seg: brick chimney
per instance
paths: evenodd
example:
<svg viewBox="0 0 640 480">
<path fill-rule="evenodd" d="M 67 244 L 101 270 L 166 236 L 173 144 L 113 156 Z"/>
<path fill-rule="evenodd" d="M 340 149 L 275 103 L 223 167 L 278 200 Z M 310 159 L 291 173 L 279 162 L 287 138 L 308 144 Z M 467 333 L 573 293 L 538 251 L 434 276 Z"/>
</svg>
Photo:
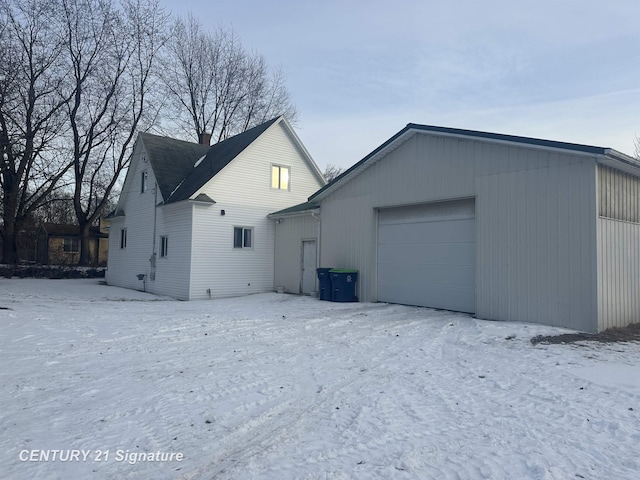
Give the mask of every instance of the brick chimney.
<svg viewBox="0 0 640 480">
<path fill-rule="evenodd" d="M 211 138 L 211 134 L 206 132 L 204 132 L 199 135 L 199 143 L 205 145 L 209 146 L 210 144 Z"/>
</svg>

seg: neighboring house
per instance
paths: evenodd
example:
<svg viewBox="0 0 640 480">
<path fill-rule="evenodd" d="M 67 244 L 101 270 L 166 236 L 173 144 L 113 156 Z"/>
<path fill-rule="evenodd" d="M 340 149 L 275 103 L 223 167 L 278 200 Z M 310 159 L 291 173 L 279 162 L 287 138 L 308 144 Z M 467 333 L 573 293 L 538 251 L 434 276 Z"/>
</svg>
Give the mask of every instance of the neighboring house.
<svg viewBox="0 0 640 480">
<path fill-rule="evenodd" d="M 640 161 L 612 149 L 467 130 L 410 124 L 355 165 L 309 198 L 308 202 L 274 214 L 278 244 L 294 244 L 319 229 L 320 266 L 359 269 L 358 294 L 361 301 L 376 301 L 423 306 L 471 313 L 483 319 L 539 323 L 592 332 L 625 325 L 640 320 Z M 276 247 L 276 278 L 286 278 L 298 266 L 298 259 L 286 255 Z"/>
<path fill-rule="evenodd" d="M 300 203 L 325 184 L 322 174 L 288 122 L 282 116 L 214 145 L 192 143 L 143 133 L 139 135 L 117 207 L 111 215 L 109 262 L 106 277 L 108 284 L 138 289 L 182 299 L 203 299 L 271 291 L 275 289 L 274 279 L 275 221 L 268 218 L 269 213 Z"/>
<path fill-rule="evenodd" d="M 80 256 L 80 247 L 81 237 L 78 225 L 65 224 L 45 223 L 39 227 L 36 242 L 36 262 L 45 265 L 74 265 L 78 263 Z M 109 222 L 101 218 L 100 225 L 90 227 L 89 240 L 89 261 L 92 266 L 106 266 L 109 247 L 108 246 L 109 241 L 108 236 Z"/>
</svg>

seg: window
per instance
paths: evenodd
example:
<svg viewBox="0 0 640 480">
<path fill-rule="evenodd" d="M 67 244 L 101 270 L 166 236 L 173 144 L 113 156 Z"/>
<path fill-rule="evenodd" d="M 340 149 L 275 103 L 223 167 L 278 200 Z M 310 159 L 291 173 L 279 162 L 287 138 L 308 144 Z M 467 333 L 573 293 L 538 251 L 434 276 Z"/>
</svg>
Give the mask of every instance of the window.
<svg viewBox="0 0 640 480">
<path fill-rule="evenodd" d="M 77 238 L 64 238 L 63 243 L 63 251 L 67 253 L 78 253 L 79 251 L 79 239 Z"/>
<path fill-rule="evenodd" d="M 290 186 L 290 167 L 280 166 L 276 165 L 272 165 L 272 183 L 271 185 L 273 189 L 289 190 Z"/>
<path fill-rule="evenodd" d="M 166 236 L 161 236 L 160 239 L 160 256 L 162 257 L 166 257 L 168 253 L 168 237 Z"/>
<path fill-rule="evenodd" d="M 141 193 L 142 193 L 146 192 L 147 188 L 147 171 L 143 171 L 141 177 Z"/>
<path fill-rule="evenodd" d="M 248 249 L 252 248 L 253 228 L 243 227 L 234 227 L 234 248 L 243 248 Z"/>
<path fill-rule="evenodd" d="M 125 229 L 121 229 L 120 242 L 120 247 L 121 249 L 125 249 L 126 248 L 127 240 L 127 230 Z"/>
</svg>

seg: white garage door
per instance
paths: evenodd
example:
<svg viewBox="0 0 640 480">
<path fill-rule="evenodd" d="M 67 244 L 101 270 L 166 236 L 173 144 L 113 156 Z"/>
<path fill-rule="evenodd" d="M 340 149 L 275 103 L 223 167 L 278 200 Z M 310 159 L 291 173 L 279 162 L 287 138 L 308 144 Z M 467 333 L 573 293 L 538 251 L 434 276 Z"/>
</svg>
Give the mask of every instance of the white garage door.
<svg viewBox="0 0 640 480">
<path fill-rule="evenodd" d="M 430 307 L 470 313 L 475 313 L 475 205 L 473 199 L 399 208 L 381 209 L 378 216 L 378 249 L 377 259 L 378 301 Z"/>
</svg>

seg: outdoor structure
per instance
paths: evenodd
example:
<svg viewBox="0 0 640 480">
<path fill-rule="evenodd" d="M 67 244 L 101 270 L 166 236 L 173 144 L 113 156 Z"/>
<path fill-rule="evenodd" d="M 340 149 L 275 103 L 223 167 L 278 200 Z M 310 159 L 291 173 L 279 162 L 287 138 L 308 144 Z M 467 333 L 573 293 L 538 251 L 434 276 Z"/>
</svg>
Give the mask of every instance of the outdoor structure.
<svg viewBox="0 0 640 480">
<path fill-rule="evenodd" d="M 80 231 L 78 225 L 66 224 L 44 223 L 38 229 L 36 244 L 36 262 L 43 265 L 76 265 L 80 257 L 80 244 L 81 240 Z M 105 266 L 107 262 L 109 238 L 108 240 L 109 222 L 101 217 L 99 226 L 90 226 L 89 247 L 89 261 L 92 266 Z"/>
<path fill-rule="evenodd" d="M 307 203 L 272 216 L 284 220 L 277 228 L 277 240 L 283 242 L 289 215 L 298 228 L 291 226 L 292 244 L 312 233 L 320 209 L 320 266 L 359 269 L 358 294 L 361 301 L 378 301 L 431 307 L 471 313 L 483 319 L 540 323 L 591 332 L 628 324 L 640 320 L 640 162 L 613 149 L 466 130 L 410 124 L 309 199 Z M 292 266 L 283 261 L 276 264 L 276 279 L 286 275 L 286 269 L 295 268 L 296 259 L 290 258 Z"/>
<path fill-rule="evenodd" d="M 275 221 L 268 218 L 268 214 L 300 203 L 325 184 L 322 174 L 288 122 L 281 116 L 212 146 L 208 145 L 208 136 L 199 144 L 143 133 L 139 135 L 117 207 L 111 216 L 109 261 L 106 279 L 109 284 L 138 289 L 182 299 L 203 299 L 271 291 L 277 287 L 274 283 Z"/>
</svg>

